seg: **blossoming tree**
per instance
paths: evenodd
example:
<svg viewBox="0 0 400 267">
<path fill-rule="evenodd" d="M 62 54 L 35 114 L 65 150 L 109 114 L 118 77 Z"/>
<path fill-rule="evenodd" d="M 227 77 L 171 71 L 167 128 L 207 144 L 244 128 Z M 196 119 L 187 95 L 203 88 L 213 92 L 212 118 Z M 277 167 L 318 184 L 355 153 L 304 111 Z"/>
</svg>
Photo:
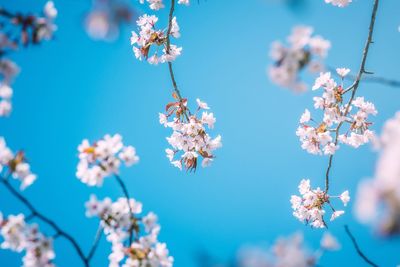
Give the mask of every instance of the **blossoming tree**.
<svg viewBox="0 0 400 267">
<path fill-rule="evenodd" d="M 324 177 L 324 188 L 312 187 L 312 180 L 303 178 L 298 185 L 299 195 L 292 195 L 290 199 L 294 217 L 313 228 L 328 228 L 330 223 L 345 213 L 345 208 L 353 196 L 348 190 L 337 192 L 335 180 L 331 176 L 335 155 L 341 152 L 340 146 L 359 147 L 371 142 L 381 149 L 374 180 L 361 181 L 356 199 L 356 216 L 366 223 L 378 217 L 383 220 L 378 225 L 384 234 L 398 234 L 400 227 L 399 170 L 400 114 L 386 122 L 381 137 L 373 132 L 373 122 L 378 113 L 372 100 L 367 100 L 359 93 L 363 82 L 373 82 L 399 87 L 399 82 L 375 76 L 367 69 L 367 61 L 373 39 L 379 0 L 371 0 L 373 4 L 365 45 L 361 54 L 361 61 L 355 75 L 346 67 L 333 68 L 325 63 L 329 51 L 335 48 L 325 36 L 317 35 L 311 26 L 296 25 L 287 39 L 287 44 L 277 41 L 272 44 L 270 54 L 273 63 L 266 69 L 272 83 L 299 93 L 307 91 L 309 87 L 302 76 L 319 74 L 311 89 L 320 95 L 313 96 L 314 113 L 309 106 L 300 117 L 296 134 L 300 141 L 302 149 L 313 155 L 326 157 L 327 165 Z M 97 218 L 99 226 L 90 249 L 86 252 L 74 237 L 29 201 L 22 191 L 34 184 L 38 177 L 29 164 L 29 149 L 14 151 L 8 145 L 5 137 L 0 137 L 0 182 L 11 194 L 27 208 L 28 213 L 0 214 L 1 248 L 23 253 L 22 267 L 47 267 L 56 266 L 56 247 L 54 243 L 60 238 L 64 238 L 74 249 L 83 266 L 93 266 L 92 259 L 104 234 L 111 247 L 108 255 L 109 267 L 169 267 L 174 265 L 174 259 L 170 254 L 166 243 L 159 241 L 160 228 L 157 215 L 152 212 L 144 213 L 140 202 L 132 198 L 121 174 L 123 166 L 130 167 L 140 162 L 134 146 L 124 144 L 120 134 L 106 135 L 95 142 L 84 139 L 78 147 L 78 162 L 76 172 L 77 179 L 89 187 L 102 187 L 105 179 L 113 180 L 121 190 L 121 197 L 114 200 L 108 197 L 100 199 L 93 193 L 85 204 L 87 218 Z M 168 66 L 171 99 L 165 101 L 165 109 L 158 114 L 159 123 L 173 133 L 165 139 L 170 147 L 165 149 L 166 157 L 173 166 L 182 171 L 195 172 L 199 166 L 207 167 L 215 160 L 222 143 L 222 136 L 212 133 L 216 119 L 208 104 L 199 98 L 187 99 L 178 86 L 175 76 L 173 63 L 181 56 L 183 48 L 176 44 L 182 36 L 174 8 L 189 8 L 190 0 L 140 0 L 137 5 L 147 5 L 152 14 L 144 14 L 137 17 L 135 30 L 131 32 L 130 43 L 134 57 L 145 64 Z M 0 39 L 0 117 L 10 116 L 12 108 L 11 100 L 13 93 L 12 82 L 19 71 L 18 66 L 7 57 L 18 49 L 52 40 L 57 28 L 54 23 L 58 13 L 53 2 L 49 0 L 40 15 L 14 13 L 0 7 L 1 26 Z M 272 253 L 260 248 L 244 249 L 239 251 L 236 266 L 246 267 L 277 266 L 317 266 L 318 261 L 325 252 L 340 249 L 340 242 L 326 231 L 318 249 L 310 251 L 303 243 L 303 237 L 299 234 L 278 240 L 272 247 Z M 85 17 L 85 29 L 91 38 L 111 40 L 119 36 L 119 23 L 130 23 L 135 13 L 128 1 L 96 1 Z M 349 228 L 345 225 L 345 230 L 360 257 L 370 266 L 378 266 L 364 254 Z M 351 0 L 325 0 L 326 4 L 341 8 L 354 4 Z M 166 9 L 168 20 L 162 21 L 158 15 Z M 384 216 L 376 211 L 379 204 L 384 206 Z M 53 230 L 54 234 L 47 234 L 42 225 Z"/>
</svg>

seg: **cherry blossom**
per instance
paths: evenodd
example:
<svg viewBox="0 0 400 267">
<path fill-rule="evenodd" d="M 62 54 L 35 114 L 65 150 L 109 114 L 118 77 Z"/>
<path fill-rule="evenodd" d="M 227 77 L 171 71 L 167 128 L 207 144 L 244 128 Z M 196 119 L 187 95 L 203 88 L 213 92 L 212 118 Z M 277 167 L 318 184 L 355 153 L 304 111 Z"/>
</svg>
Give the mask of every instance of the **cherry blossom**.
<svg viewBox="0 0 400 267">
<path fill-rule="evenodd" d="M 86 15 L 84 23 L 85 29 L 87 33 L 92 39 L 97 40 L 113 41 L 118 37 L 120 33 L 120 29 L 123 25 L 131 22 L 134 15 L 134 11 L 129 0 L 93 0 L 92 6 L 90 10 Z"/>
<path fill-rule="evenodd" d="M 321 242 L 320 249 L 316 250 L 312 250 L 305 245 L 304 238 L 301 233 L 296 233 L 290 236 L 278 238 L 271 248 L 260 245 L 246 245 L 239 249 L 237 256 L 237 264 L 233 266 L 244 267 L 309 267 L 316 266 L 319 260 L 322 256 L 324 252 L 338 250 L 340 245 L 334 236 L 328 233 L 324 233 Z M 226 266 L 224 265 L 212 265 L 215 266 Z"/>
<path fill-rule="evenodd" d="M 326 227 L 326 223 L 324 219 L 324 216 L 326 212 L 324 208 L 325 204 L 329 206 L 333 212 L 330 219 L 332 221 L 343 214 L 345 213 L 342 210 L 336 211 L 331 203 L 331 198 L 339 198 L 343 203 L 345 207 L 350 199 L 348 195 L 348 191 L 346 191 L 340 196 L 331 196 L 329 195 L 318 187 L 315 189 L 311 189 L 310 180 L 304 178 L 300 183 L 298 188 L 301 196 L 293 195 L 292 196 L 290 201 L 294 210 L 293 215 L 300 221 L 309 224 L 314 228 L 322 228 Z"/>
<path fill-rule="evenodd" d="M 166 127 L 170 128 L 174 131 L 171 136 L 166 139 L 172 148 L 166 149 L 166 154 L 172 165 L 180 169 L 184 168 L 187 170 L 196 170 L 198 163 L 198 158 L 202 156 L 202 167 L 209 166 L 215 157 L 213 151 L 222 146 L 220 135 L 212 139 L 206 131 L 206 128 L 212 129 L 216 121 L 214 114 L 204 110 L 210 110 L 207 104 L 198 99 L 197 100 L 198 107 L 195 114 L 190 114 L 187 104 L 187 100 L 183 98 L 180 102 L 177 98 L 176 102 L 169 103 L 166 107 L 166 114 L 162 113 L 159 114 L 159 122 Z"/>
<path fill-rule="evenodd" d="M 4 116 L 8 116 L 11 112 L 12 107 L 11 100 L 13 93 L 13 92 L 12 88 L 8 85 L 4 83 L 2 84 L 0 84 L 0 117 Z"/>
<path fill-rule="evenodd" d="M 356 148 L 374 139 L 374 133 L 369 128 L 372 123 L 368 121 L 368 116 L 377 114 L 375 107 L 371 102 L 367 102 L 363 97 L 358 97 L 352 100 L 350 105 L 342 103 L 346 92 L 343 88 L 343 78 L 350 71 L 347 69 L 337 69 L 338 73 L 342 78 L 342 82 L 339 86 L 335 80 L 331 78 L 331 72 L 321 73 L 314 83 L 313 90 L 323 89 L 322 97 L 314 97 L 314 108 L 323 110 L 322 122 L 318 123 L 315 117 L 311 116 L 310 112 L 306 109 L 300 119 L 300 125 L 297 130 L 296 133 L 302 143 L 301 147 L 308 152 L 312 154 L 318 154 L 333 155 L 339 147 L 338 142 L 346 144 Z M 341 134 L 339 130 L 342 125 L 348 125 L 347 131 Z M 337 134 L 337 140 L 331 135 Z"/>
<path fill-rule="evenodd" d="M 187 5 L 187 7 L 190 3 L 190 0 L 178 0 L 178 4 Z"/>
<path fill-rule="evenodd" d="M 12 110 L 12 104 L 11 100 L 13 95 L 13 89 L 11 88 L 11 84 L 13 81 L 15 76 L 19 74 L 19 69 L 17 65 L 13 61 L 6 59 L 0 59 L 0 80 L 1 78 L 0 85 L 0 117 L 9 116 Z M 6 47 L 11 46 L 9 47 L 13 47 L 16 45 L 13 43 L 9 43 L 8 37 L 4 35 L 0 35 L 0 39 L 3 39 L 0 42 L 0 50 L 2 50 Z"/>
<path fill-rule="evenodd" d="M 132 31 L 131 39 L 131 43 L 136 58 L 140 60 L 145 59 L 151 64 L 157 65 L 158 63 L 162 63 L 174 61 L 176 57 L 180 55 L 182 48 L 172 44 L 169 45 L 169 49 L 167 53 L 168 41 L 168 29 L 161 30 L 154 28 L 159 18 L 154 15 L 149 15 L 145 14 L 137 19 L 137 25 L 139 28 L 139 33 Z M 179 38 L 180 36 L 179 26 L 175 16 L 171 22 L 170 37 Z M 154 50 L 151 56 L 149 54 L 150 50 Z M 161 56 L 159 50 L 162 49 Z"/>
<path fill-rule="evenodd" d="M 79 162 L 77 168 L 76 176 L 84 183 L 90 186 L 101 186 L 105 177 L 118 174 L 121 161 L 124 162 L 127 167 L 131 166 L 139 161 L 139 158 L 136 154 L 135 148 L 131 146 L 125 146 L 122 142 L 122 137 L 118 134 L 112 135 L 114 136 L 106 135 L 101 140 L 97 141 L 92 144 L 86 139 L 82 141 L 78 148 L 79 154 Z"/>
<path fill-rule="evenodd" d="M 375 169 L 375 174 L 373 179 L 368 179 L 364 180 L 359 184 L 356 197 L 355 209 L 357 218 L 362 222 L 367 223 L 374 223 L 378 224 L 381 233 L 387 235 L 398 234 L 400 227 L 400 166 L 398 163 L 400 156 L 400 112 L 397 112 L 395 116 L 387 121 L 384 126 L 381 134 L 377 141 L 379 142 L 380 154 Z"/>
<path fill-rule="evenodd" d="M 150 9 L 154 10 L 158 10 L 165 7 L 162 0 L 146 0 L 149 4 Z M 140 0 L 140 3 L 143 4 L 144 4 L 145 1 L 143 0 Z"/>
<path fill-rule="evenodd" d="M 301 80 L 300 75 L 301 71 L 307 68 L 312 72 L 317 72 L 323 70 L 323 65 L 322 61 L 327 55 L 327 53 L 331 45 L 329 41 L 319 36 L 313 36 L 313 28 L 305 26 L 297 26 L 293 28 L 291 35 L 287 38 L 289 45 L 287 46 L 278 41 L 274 42 L 271 47 L 270 56 L 276 63 L 268 68 L 269 77 L 277 85 L 288 88 L 296 92 L 303 92 L 307 89 L 307 85 Z"/>
<path fill-rule="evenodd" d="M 57 16 L 57 9 L 52 1 L 48 1 L 45 5 L 41 15 L 24 15 L 20 13 L 14 13 L 3 10 L 3 17 L 0 18 L 0 22 L 2 31 L 0 33 L 0 67 L 0 117 L 9 116 L 12 110 L 12 104 L 11 100 L 13 93 L 11 85 L 15 77 L 19 72 L 18 66 L 12 61 L 3 56 L 7 55 L 11 52 L 15 52 L 20 46 L 25 46 L 38 44 L 45 40 L 51 40 L 57 28 L 54 21 Z"/>
<path fill-rule="evenodd" d="M 143 267 L 147 266 L 162 267 L 173 267 L 173 257 L 169 256 L 169 252 L 165 243 L 158 242 L 158 236 L 160 231 L 160 227 L 157 222 L 157 216 L 151 212 L 142 217 L 138 217 L 142 212 L 142 204 L 133 199 L 129 199 L 129 206 L 126 198 L 120 198 L 115 202 L 108 198 L 99 201 L 93 194 L 90 199 L 86 204 L 87 209 L 86 214 L 89 217 L 97 217 L 101 220 L 101 224 L 107 237 L 107 239 L 112 245 L 112 252 L 109 256 L 110 266 L 116 266 L 131 267 Z M 126 244 L 131 231 L 134 231 L 135 235 L 133 242 Z M 132 208 L 132 214 L 129 212 Z"/>
<path fill-rule="evenodd" d="M 54 267 L 53 261 L 55 257 L 55 254 L 53 250 L 52 239 L 46 237 L 40 232 L 38 226 L 34 224 L 30 225 L 25 222 L 25 218 L 23 214 L 14 215 L 10 215 L 5 219 L 0 212 L 0 234 L 3 239 L 1 246 L 2 249 L 9 249 L 16 252 L 20 252 L 25 251 L 26 253 L 23 258 L 23 267 Z"/>
<path fill-rule="evenodd" d="M 339 250 L 341 247 L 340 243 L 338 241 L 333 235 L 328 232 L 325 232 L 320 242 L 320 245 L 323 250 L 333 251 L 335 250 Z"/>
<path fill-rule="evenodd" d="M 29 163 L 27 161 L 24 151 L 19 151 L 15 154 L 8 148 L 5 139 L 2 137 L 0 137 L 0 174 L 4 172 L 4 177 L 8 177 L 10 176 L 15 179 L 21 181 L 20 189 L 23 190 L 32 184 L 36 180 L 37 176 L 31 172 Z"/>
<path fill-rule="evenodd" d="M 333 6 L 344 7 L 348 6 L 352 1 L 353 0 L 325 0 L 325 3 L 329 3 L 333 5 Z"/>
</svg>

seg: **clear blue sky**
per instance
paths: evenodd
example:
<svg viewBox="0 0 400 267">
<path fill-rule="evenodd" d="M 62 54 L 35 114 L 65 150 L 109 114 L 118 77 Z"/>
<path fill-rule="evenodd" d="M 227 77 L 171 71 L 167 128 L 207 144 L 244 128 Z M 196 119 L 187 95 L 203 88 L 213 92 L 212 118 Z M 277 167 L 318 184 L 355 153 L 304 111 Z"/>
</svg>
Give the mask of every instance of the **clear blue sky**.
<svg viewBox="0 0 400 267">
<path fill-rule="evenodd" d="M 183 36 L 177 43 L 183 46 L 183 53 L 175 63 L 176 76 L 183 94 L 193 101 L 198 97 L 207 102 L 218 119 L 214 133 L 222 134 L 224 146 L 216 152 L 218 157 L 211 168 L 198 170 L 196 174 L 186 174 L 171 166 L 165 156 L 167 130 L 158 124 L 158 114 L 170 99 L 171 87 L 166 65 L 150 66 L 134 59 L 129 42 L 130 29 L 126 28 L 117 43 L 101 43 L 90 40 L 81 27 L 83 15 L 90 5 L 90 0 L 54 0 L 59 11 L 57 40 L 16 53 L 13 58 L 23 70 L 14 83 L 14 110 L 10 118 L 0 120 L 0 131 L 13 149 L 25 149 L 39 180 L 25 193 L 37 207 L 73 234 L 87 251 L 96 230 L 96 219 L 85 219 L 83 205 L 91 193 L 117 198 L 122 193 L 112 180 L 107 180 L 102 188 L 88 188 L 75 177 L 77 158 L 76 148 L 83 138 L 96 139 L 107 133 L 121 133 L 126 143 L 136 147 L 141 160 L 139 165 L 123 170 L 121 174 L 133 196 L 144 203 L 144 209 L 158 213 L 162 227 L 160 239 L 167 242 L 177 267 L 193 267 L 196 252 L 203 249 L 222 259 L 228 259 L 242 243 L 273 242 L 278 236 L 303 231 L 310 246 L 316 248 L 323 231 L 306 228 L 291 215 L 289 196 L 297 191 L 297 185 L 301 178 L 309 178 L 317 185 L 322 185 L 327 158 L 311 156 L 302 150 L 295 133 L 299 116 L 306 107 L 312 108 L 312 91 L 300 96 L 274 86 L 266 77 L 269 45 L 273 40 L 285 38 L 294 24 L 313 25 L 317 33 L 331 40 L 333 46 L 327 59 L 328 65 L 358 68 L 366 34 L 373 0 L 354 0 L 350 7 L 341 9 L 326 5 L 323 0 L 307 0 L 303 9 L 293 9 L 266 0 L 234 1 L 209 0 L 191 4 L 189 8 L 179 6 L 176 12 Z M 343 224 L 348 223 L 367 254 L 382 266 L 393 266 L 400 263 L 398 239 L 384 240 L 374 237 L 371 228 L 358 224 L 353 218 L 350 205 L 345 216 L 331 225 L 331 231 L 343 243 L 343 250 L 326 256 L 321 261 L 321 266 L 364 266 L 343 231 Z M 368 69 L 384 77 L 400 78 L 400 34 L 398 30 L 400 1 L 382 1 L 377 18 L 375 41 L 367 63 Z M 373 175 L 376 154 L 366 146 L 358 150 L 343 148 L 338 152 L 333 164 L 331 190 L 339 193 L 348 188 L 353 197 L 358 180 Z M 373 127 L 379 131 L 384 121 L 400 109 L 400 90 L 372 84 L 362 84 L 358 92 L 375 103 L 379 112 Z M 58 266 L 80 266 L 75 253 L 65 241 L 56 241 Z M 0 187 L 0 210 L 7 214 L 25 210 L 13 197 Z M 45 1 L 0 0 L 0 4 L 16 10 L 40 10 Z M 3 266 L 20 266 L 20 256 L 7 251 L 0 251 L 0 258 Z M 95 267 L 107 266 L 108 245 L 104 241 L 95 257 Z M 161 21 L 166 19 L 166 10 L 162 10 Z"/>
</svg>

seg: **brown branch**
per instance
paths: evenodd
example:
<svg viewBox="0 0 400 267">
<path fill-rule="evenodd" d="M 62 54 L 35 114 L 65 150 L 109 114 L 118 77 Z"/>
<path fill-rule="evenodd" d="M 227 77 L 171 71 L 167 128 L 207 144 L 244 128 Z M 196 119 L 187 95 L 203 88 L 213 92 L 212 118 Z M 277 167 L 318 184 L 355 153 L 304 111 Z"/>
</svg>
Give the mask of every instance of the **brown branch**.
<svg viewBox="0 0 400 267">
<path fill-rule="evenodd" d="M 167 35 L 167 42 L 166 53 L 169 54 L 170 50 L 170 36 L 172 28 L 173 12 L 174 14 L 175 6 L 175 0 L 171 0 L 171 5 L 169 13 L 169 17 Z M 168 63 L 168 64 L 170 76 L 171 78 L 175 93 L 176 93 L 180 101 L 182 100 L 182 97 L 177 85 L 174 74 L 172 66 L 172 64 L 169 60 Z"/>
<path fill-rule="evenodd" d="M 175 0 L 171 0 L 171 8 L 170 6 L 168 25 L 167 33 L 166 54 L 169 54 L 170 50 L 170 37 L 172 28 L 172 24 L 173 16 L 175 8 Z M 183 98 L 177 85 L 173 69 L 172 62 L 168 61 L 168 65 L 169 71 L 170 76 L 174 90 L 175 93 L 180 103 L 182 103 Z M 191 113 L 189 109 L 185 107 L 184 110 L 185 110 L 184 114 L 187 120 L 189 121 L 189 117 Z M 186 112 L 186 109 L 189 114 L 189 116 Z"/>
<path fill-rule="evenodd" d="M 352 91 L 352 93 L 347 105 L 346 109 L 343 115 L 344 117 L 349 113 L 352 102 L 353 101 L 363 75 L 370 73 L 365 70 L 365 65 L 373 35 L 377 10 L 378 10 L 379 0 L 374 0 L 374 4 L 373 6 L 371 18 L 369 26 L 368 36 L 365 44 L 362 56 L 361 64 L 358 73 L 354 82 L 350 87 L 345 90 L 345 92 Z M 325 193 L 327 193 L 329 189 L 329 176 L 332 164 L 333 159 L 333 155 L 330 155 L 326 172 L 325 179 Z M 340 122 L 335 131 L 335 140 L 334 144 L 337 145 L 339 135 L 339 131 L 344 122 Z"/>
<path fill-rule="evenodd" d="M 32 218 L 36 217 L 47 224 L 54 229 L 56 233 L 55 236 L 59 236 L 63 237 L 70 242 L 73 247 L 82 261 L 85 267 L 89 267 L 89 260 L 85 256 L 82 249 L 74 238 L 69 234 L 60 228 L 55 222 L 44 215 L 37 210 L 30 201 L 26 198 L 11 185 L 6 178 L 2 177 L 1 176 L 0 180 L 5 186 L 12 195 L 13 195 L 25 205 L 29 209 L 31 214 L 27 217 Z"/>
<path fill-rule="evenodd" d="M 354 247 L 359 255 L 364 261 L 370 265 L 375 267 L 379 267 L 379 266 L 370 260 L 361 250 L 355 238 L 350 231 L 349 227 L 346 224 L 344 227 L 347 234 L 351 240 L 353 244 Z"/>
</svg>

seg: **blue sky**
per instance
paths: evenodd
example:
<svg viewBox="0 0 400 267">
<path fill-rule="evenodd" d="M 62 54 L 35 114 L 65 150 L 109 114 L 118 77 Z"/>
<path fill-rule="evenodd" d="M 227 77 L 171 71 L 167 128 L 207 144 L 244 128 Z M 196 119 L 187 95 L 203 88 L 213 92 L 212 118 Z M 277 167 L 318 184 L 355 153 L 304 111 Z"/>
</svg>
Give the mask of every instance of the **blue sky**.
<svg viewBox="0 0 400 267">
<path fill-rule="evenodd" d="M 289 197 L 297 191 L 298 182 L 303 178 L 310 178 L 315 185 L 321 185 L 328 158 L 312 156 L 303 151 L 295 134 L 299 116 L 305 108 L 312 108 L 313 92 L 297 95 L 273 85 L 266 76 L 269 46 L 273 40 L 284 40 L 294 24 L 312 25 L 316 32 L 333 42 L 327 61 L 330 66 L 358 68 L 366 34 L 373 0 L 356 0 L 348 8 L 340 9 L 327 5 L 321 0 L 304 0 L 305 8 L 295 9 L 266 0 L 238 1 L 223 1 L 209 0 L 191 4 L 190 8 L 179 6 L 176 12 L 183 36 L 176 43 L 183 46 L 183 54 L 174 62 L 177 81 L 183 94 L 193 103 L 198 96 L 209 104 L 217 119 L 214 135 L 221 133 L 224 146 L 216 152 L 217 158 L 211 168 L 198 170 L 194 175 L 180 172 L 169 164 L 163 150 L 168 146 L 165 137 L 171 133 L 158 123 L 158 114 L 171 99 L 171 86 L 166 65 L 150 66 L 134 59 L 129 42 L 130 31 L 134 26 L 126 28 L 116 43 L 94 42 L 87 37 L 82 27 L 82 19 L 90 4 L 89 0 L 56 1 L 59 12 L 57 23 L 59 28 L 54 41 L 21 51 L 12 56 L 22 69 L 14 84 L 14 109 L 10 118 L 0 120 L 1 132 L 12 149 L 25 149 L 33 170 L 39 177 L 38 181 L 25 192 L 35 205 L 75 236 L 87 251 L 96 230 L 97 220 L 85 218 L 83 204 L 91 193 L 116 198 L 122 194 L 113 179 L 106 181 L 102 188 L 88 188 L 75 177 L 77 158 L 76 148 L 83 138 L 97 139 L 108 133 L 121 133 L 125 143 L 135 146 L 141 159 L 140 164 L 120 172 L 133 197 L 143 202 L 145 210 L 158 213 L 162 227 L 161 240 L 167 242 L 176 266 L 194 267 L 196 251 L 206 250 L 222 260 L 230 258 L 241 244 L 266 241 L 270 244 L 279 236 L 302 230 L 310 247 L 317 247 L 323 231 L 308 229 L 291 216 Z M 343 250 L 323 257 L 321 266 L 362 266 L 363 262 L 359 259 L 344 232 L 343 225 L 348 223 L 367 254 L 383 266 L 393 266 L 400 263 L 398 239 L 384 240 L 375 237 L 370 227 L 358 224 L 353 217 L 350 205 L 345 216 L 331 225 L 330 230 L 343 244 Z M 393 78 L 399 77 L 399 61 L 400 34 L 398 30 L 400 1 L 382 1 L 377 17 L 375 40 L 366 67 L 378 75 Z M 331 191 L 339 193 L 348 188 L 353 196 L 359 179 L 373 176 L 376 154 L 366 145 L 359 149 L 342 148 L 335 157 L 332 172 Z M 373 84 L 362 84 L 358 92 L 374 102 L 379 112 L 373 128 L 379 131 L 383 123 L 399 109 L 400 90 Z M 67 242 L 59 240 L 56 244 L 58 266 L 80 266 L 77 258 Z M 0 0 L 0 4 L 15 10 L 40 10 L 46 1 Z M 23 207 L 0 187 L 0 209 L 6 214 L 24 211 Z M 20 256 L 7 251 L 0 251 L 1 262 L 7 266 L 19 266 Z M 95 257 L 94 266 L 107 266 L 108 245 L 104 241 Z M 166 19 L 167 9 L 159 13 L 161 22 Z"/>
</svg>

